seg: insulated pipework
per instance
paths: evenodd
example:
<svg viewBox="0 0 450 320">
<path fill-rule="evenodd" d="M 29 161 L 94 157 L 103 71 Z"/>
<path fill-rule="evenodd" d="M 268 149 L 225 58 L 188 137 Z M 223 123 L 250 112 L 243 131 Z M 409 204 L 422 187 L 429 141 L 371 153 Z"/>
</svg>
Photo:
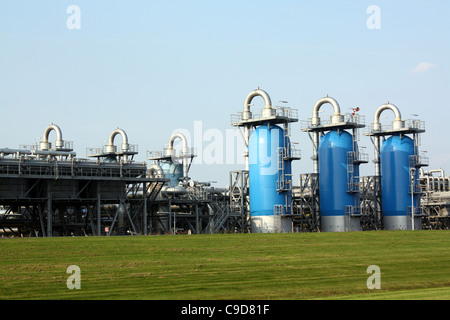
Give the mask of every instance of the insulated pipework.
<svg viewBox="0 0 450 320">
<path fill-rule="evenodd" d="M 244 102 L 244 110 L 242 116 L 242 120 L 252 120 L 252 114 L 250 110 L 251 103 L 253 99 L 258 96 L 262 97 L 265 103 L 265 107 L 262 114 L 263 117 L 268 117 L 273 115 L 272 103 L 270 97 L 267 92 L 261 89 L 257 88 L 257 89 L 248 94 Z M 251 125 L 246 125 L 244 128 L 244 139 L 246 149 L 244 154 L 245 160 L 245 170 L 249 170 L 248 150 L 248 146 L 251 132 Z"/>
<path fill-rule="evenodd" d="M 328 103 L 332 105 L 334 109 L 334 113 L 331 117 L 331 123 L 336 124 L 344 121 L 344 117 L 341 113 L 339 104 L 335 99 L 327 96 L 318 100 L 315 105 L 313 109 L 313 113 L 311 123 L 314 126 L 319 126 L 320 124 L 319 111 L 322 105 Z M 313 158 L 312 156 L 313 162 L 313 172 L 317 174 L 319 173 L 318 152 L 319 145 L 320 139 L 319 132 L 314 130 L 313 135 Z"/>
<path fill-rule="evenodd" d="M 52 130 L 56 132 L 57 138 L 56 136 L 55 146 L 56 150 L 61 149 L 64 147 L 64 142 L 62 138 L 62 133 L 60 128 L 56 125 L 52 123 L 51 125 L 46 128 L 43 135 L 43 139 L 40 143 L 40 150 L 46 151 L 50 149 L 50 144 L 48 140 L 49 136 L 49 135 Z"/>
<path fill-rule="evenodd" d="M 271 109 L 272 105 L 271 100 L 268 94 L 264 90 L 257 88 L 257 89 L 251 92 L 246 98 L 244 102 L 244 111 L 242 117 L 243 120 L 247 120 L 252 119 L 252 114 L 250 110 L 251 103 L 254 97 L 255 97 L 259 96 L 263 98 L 265 102 L 265 109 Z"/>
<path fill-rule="evenodd" d="M 153 164 L 149 166 L 147 173 L 147 177 L 154 178 L 164 178 L 164 173 L 160 165 L 156 164 Z"/>
<path fill-rule="evenodd" d="M 381 129 L 380 117 L 382 112 L 386 110 L 391 110 L 394 114 L 395 118 L 392 124 L 392 129 L 396 130 L 404 128 L 405 122 L 402 120 L 400 110 L 394 105 L 388 102 L 380 107 L 376 110 L 374 117 L 373 127 L 373 131 L 380 131 Z M 374 158 L 375 166 L 375 176 L 381 176 L 380 159 L 379 155 L 381 151 L 380 146 L 380 136 L 374 136 L 375 160 Z"/>
<path fill-rule="evenodd" d="M 124 130 L 117 128 L 111 133 L 111 134 L 109 138 L 108 145 L 105 146 L 105 152 L 108 153 L 115 153 L 114 143 L 114 139 L 116 135 L 120 134 L 122 137 L 122 152 L 127 152 L 129 149 L 128 139 L 127 135 Z"/>
<path fill-rule="evenodd" d="M 186 157 L 190 154 L 189 150 L 186 137 L 183 134 L 179 133 L 174 133 L 169 140 L 169 145 L 167 150 L 166 151 L 166 156 L 174 156 L 173 151 L 173 145 L 175 140 L 177 139 L 181 139 L 182 143 L 181 155 L 182 159 L 183 171 L 183 178 L 187 178 L 188 176 L 188 163 Z"/>
</svg>

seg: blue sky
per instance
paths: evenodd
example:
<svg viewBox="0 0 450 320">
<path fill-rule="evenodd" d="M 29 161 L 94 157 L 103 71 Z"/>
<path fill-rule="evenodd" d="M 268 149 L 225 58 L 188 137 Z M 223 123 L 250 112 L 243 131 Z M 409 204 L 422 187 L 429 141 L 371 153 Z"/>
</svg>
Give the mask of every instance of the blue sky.
<svg viewBox="0 0 450 320">
<path fill-rule="evenodd" d="M 338 101 L 344 113 L 358 105 L 369 127 L 376 108 L 388 101 L 396 105 L 406 120 L 416 114 L 425 122 L 427 131 L 422 135 L 421 148 L 430 157 L 430 169 L 441 167 L 450 172 L 450 144 L 446 138 L 450 116 L 450 38 L 450 1 L 285 1 L 136 1 L 81 1 L 24 1 L 2 0 L 0 5 L 0 104 L 2 115 L 0 147 L 17 148 L 20 144 L 34 144 L 52 121 L 62 129 L 64 139 L 73 142 L 78 157 L 85 158 L 87 148 L 102 146 L 116 127 L 124 128 L 131 143 L 139 146 L 137 161 L 145 161 L 147 150 L 161 150 L 167 143 L 174 130 L 185 129 L 193 133 L 195 121 L 202 121 L 203 130 L 218 130 L 224 133 L 231 128 L 230 115 L 242 111 L 245 97 L 258 86 L 268 92 L 274 104 L 281 100 L 287 100 L 291 108 L 298 109 L 301 121 L 310 118 L 316 101 L 327 94 Z M 242 169 L 242 165 L 193 164 L 190 176 L 195 180 L 216 180 L 220 187 L 228 183 L 230 170 Z M 307 134 L 300 131 L 300 124 L 292 124 L 292 139 L 302 151 L 302 159 L 293 164 L 296 181 L 299 174 L 312 171 L 312 144 Z M 80 7 L 80 29 L 69 30 L 65 22 L 71 15 L 65 11 L 71 4 Z M 371 4 L 380 8 L 380 29 L 368 29 L 367 20 L 372 16 L 366 10 Z M 373 146 L 369 138 L 360 134 L 360 143 L 373 160 Z M 374 166 L 371 162 L 360 167 L 363 174 L 372 174 Z M 255 109 L 263 107 L 262 100 L 254 99 Z M 325 107 L 324 117 L 332 107 Z"/>
</svg>

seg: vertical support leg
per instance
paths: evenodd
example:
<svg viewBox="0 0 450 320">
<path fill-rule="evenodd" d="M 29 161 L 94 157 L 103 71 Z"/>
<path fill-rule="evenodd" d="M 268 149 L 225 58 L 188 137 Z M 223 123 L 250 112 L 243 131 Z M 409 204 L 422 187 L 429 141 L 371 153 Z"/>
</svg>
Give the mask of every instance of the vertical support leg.
<svg viewBox="0 0 450 320">
<path fill-rule="evenodd" d="M 97 183 L 97 233 L 100 237 L 101 235 L 101 209 L 100 192 L 100 183 Z"/>
<path fill-rule="evenodd" d="M 52 237 L 52 196 L 51 183 L 49 180 L 47 183 L 47 237 Z"/>
<path fill-rule="evenodd" d="M 196 220 L 195 227 L 195 234 L 199 234 L 199 220 L 198 209 L 198 205 L 196 202 L 195 207 Z"/>
<path fill-rule="evenodd" d="M 43 204 L 39 204 L 38 206 L 38 210 L 40 223 L 42 235 L 44 237 L 46 237 L 46 233 L 44 221 L 44 216 L 43 211 L 44 209 Z"/>
<path fill-rule="evenodd" d="M 145 183 L 143 183 L 143 222 L 142 231 L 143 235 L 148 235 L 147 222 L 147 184 Z"/>
</svg>

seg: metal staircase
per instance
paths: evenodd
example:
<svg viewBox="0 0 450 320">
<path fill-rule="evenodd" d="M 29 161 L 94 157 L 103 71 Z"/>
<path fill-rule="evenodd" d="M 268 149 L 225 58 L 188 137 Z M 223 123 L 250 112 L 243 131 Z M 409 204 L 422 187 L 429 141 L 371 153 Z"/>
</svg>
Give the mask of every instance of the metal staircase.
<svg viewBox="0 0 450 320">
<path fill-rule="evenodd" d="M 151 183 L 149 187 L 149 194 L 147 199 L 150 201 L 154 201 L 158 195 L 165 183 L 164 181 L 156 181 Z"/>
</svg>

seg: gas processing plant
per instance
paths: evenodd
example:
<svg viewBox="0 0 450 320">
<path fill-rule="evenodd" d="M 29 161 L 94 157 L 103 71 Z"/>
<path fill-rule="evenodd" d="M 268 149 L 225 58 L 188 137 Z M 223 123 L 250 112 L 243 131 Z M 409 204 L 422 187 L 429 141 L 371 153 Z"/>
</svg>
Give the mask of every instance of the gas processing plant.
<svg viewBox="0 0 450 320">
<path fill-rule="evenodd" d="M 450 179 L 442 169 L 427 170 L 428 160 L 419 149 L 421 134 L 425 132 L 424 122 L 417 120 L 404 120 L 398 107 L 389 103 L 379 106 L 373 117 L 373 123 L 367 128 L 358 112 L 343 114 L 337 101 L 330 97 L 320 98 L 312 108 L 312 118 L 300 122 L 299 129 L 291 129 L 299 122 L 298 111 L 287 107 L 273 107 L 270 96 L 258 87 L 245 98 L 242 112 L 231 116 L 231 125 L 241 130 L 245 148 L 245 165 L 241 170 L 229 172 L 230 185 L 222 187 L 212 187 L 210 183 L 198 181 L 188 173 L 196 153 L 181 133 L 168 137 L 168 146 L 159 151 L 146 152 L 148 163 L 132 160 L 137 153 L 137 146 L 130 144 L 125 130 L 117 128 L 110 133 L 108 143 L 101 148 L 87 148 L 87 158 L 77 158 L 71 142 L 64 140 L 61 128 L 54 123 L 44 129 L 43 137 L 39 144 L 12 149 L 0 148 L 0 233 L 4 236 L 30 236 L 34 237 L 75 236 L 226 233 L 237 232 L 268 233 L 295 232 L 332 232 L 378 230 L 449 229 Z M 311 139 L 313 172 L 292 176 L 294 161 L 306 161 L 294 147 L 290 137 L 291 130 L 300 130 Z M 372 142 L 374 153 L 374 176 L 360 176 L 360 165 L 369 165 L 368 156 L 359 146 L 361 133 Z M 320 108 L 328 104 L 332 106 L 334 112 L 330 119 L 320 119 Z M 395 119 L 391 125 L 382 125 L 380 121 L 381 113 L 393 113 Z M 264 100 L 265 106 L 261 111 L 250 110 L 254 98 Z M 56 132 L 56 142 L 49 142 L 49 133 Z M 173 146 L 176 140 L 182 144 L 180 152 Z M 115 139 L 119 135 L 122 145 L 116 146 Z"/>
</svg>

